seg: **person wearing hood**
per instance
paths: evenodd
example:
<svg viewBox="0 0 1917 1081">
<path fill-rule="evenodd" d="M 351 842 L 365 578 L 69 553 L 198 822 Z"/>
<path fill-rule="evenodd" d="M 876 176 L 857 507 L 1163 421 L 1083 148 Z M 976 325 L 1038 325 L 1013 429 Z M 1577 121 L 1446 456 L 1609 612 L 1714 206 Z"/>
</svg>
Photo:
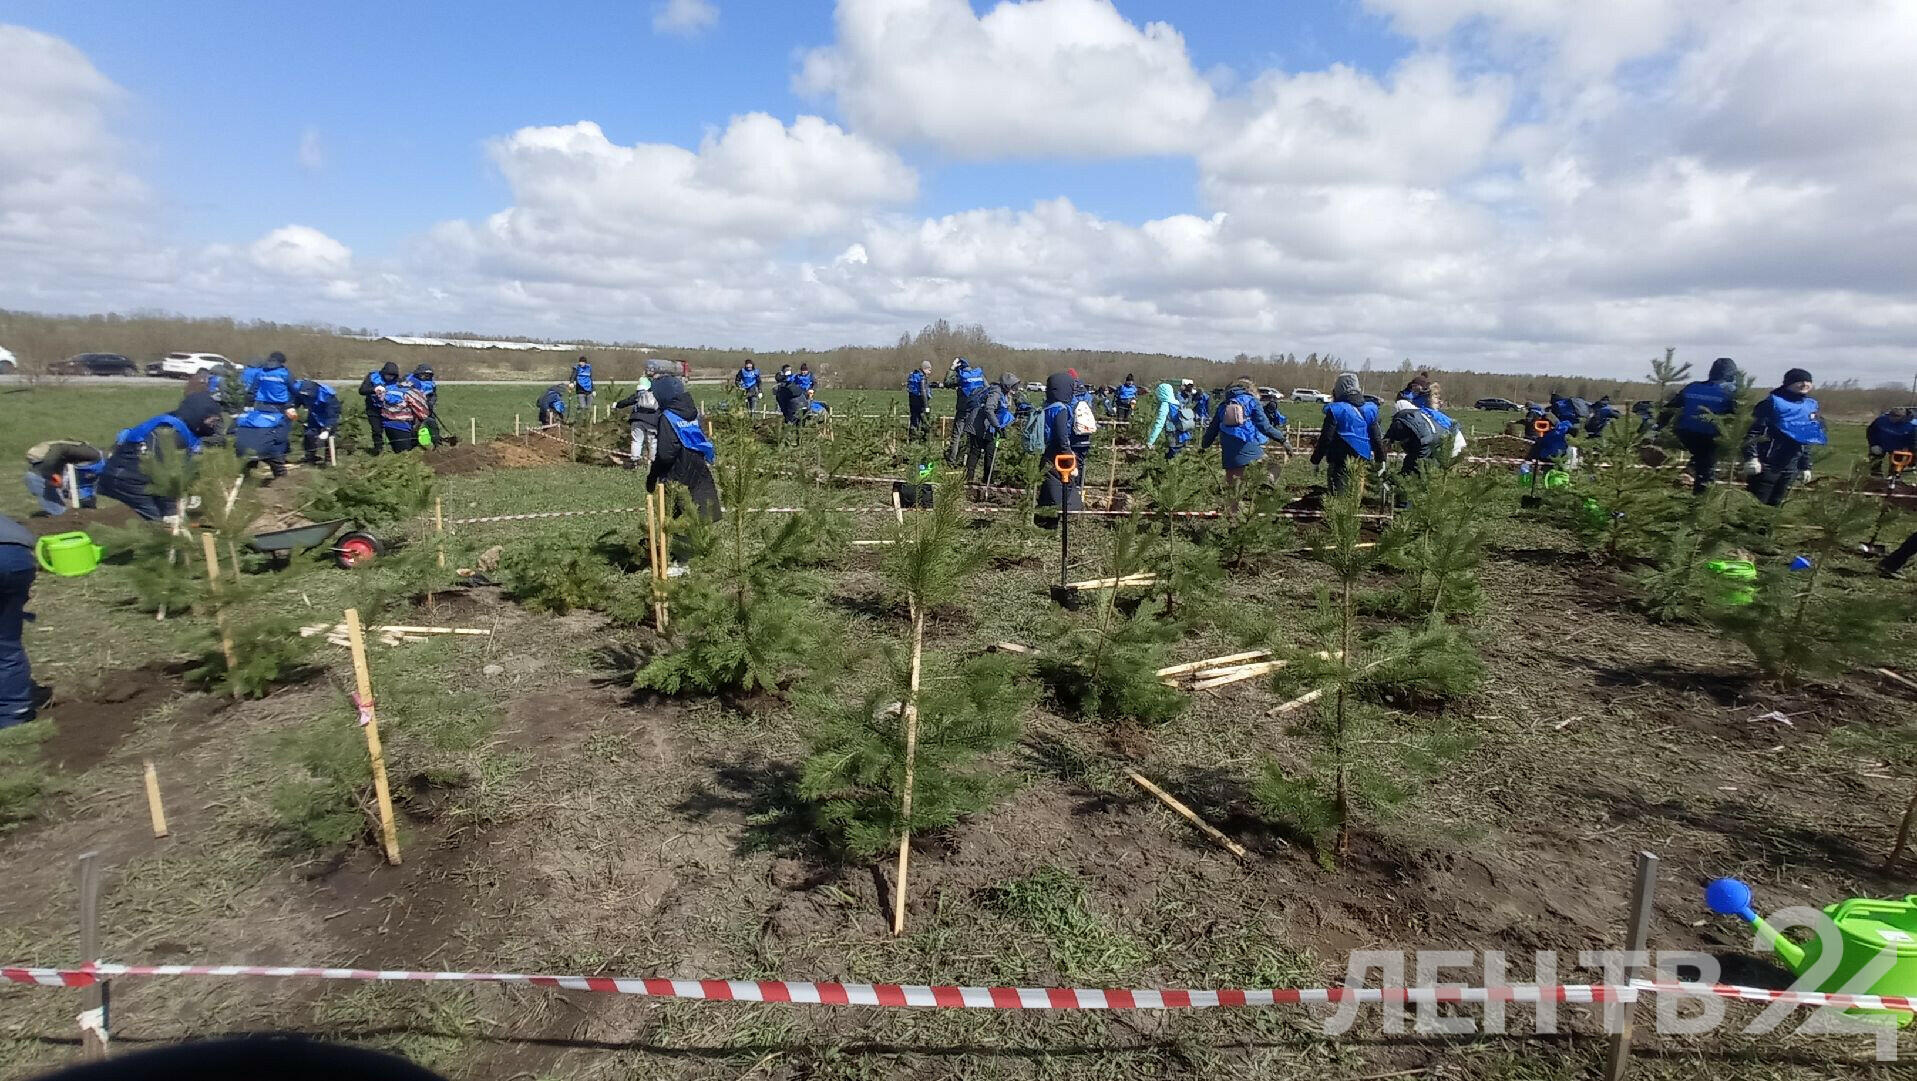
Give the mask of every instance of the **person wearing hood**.
<svg viewBox="0 0 1917 1081">
<path fill-rule="evenodd" d="M 437 386 L 434 370 L 427 364 L 421 363 L 403 380 L 403 384 L 419 392 L 426 402 L 427 413 L 422 425 L 430 434 L 430 443 L 434 446 L 447 446 L 456 441 L 456 437 L 450 440 L 445 437 L 443 427 L 437 415 Z"/>
<path fill-rule="evenodd" d="M 1657 422 L 1657 428 L 1672 430 L 1681 446 L 1689 453 L 1694 495 L 1704 493 L 1714 479 L 1719 451 L 1718 439 L 1726 420 L 1734 415 L 1736 408 L 1736 381 L 1739 373 L 1732 358 L 1720 357 L 1713 362 L 1706 379 L 1690 383 L 1676 393 L 1663 407 Z"/>
<path fill-rule="evenodd" d="M 262 406 L 269 409 L 284 409 L 292 404 L 294 377 L 287 368 L 285 354 L 275 351 L 270 354 L 262 366 L 246 368 L 242 373 L 245 404 Z"/>
<path fill-rule="evenodd" d="M 31 588 L 37 575 L 36 537 L 20 523 L 5 515 L 0 515 L 0 729 L 34 720 L 40 708 L 52 698 L 52 690 L 33 681 L 28 657 L 23 644 L 24 625 L 28 618 L 25 609 Z"/>
<path fill-rule="evenodd" d="M 649 463 L 656 457 L 658 428 L 660 423 L 660 409 L 657 397 L 652 388 L 651 376 L 642 374 L 638 384 L 631 394 L 615 402 L 613 409 L 627 409 L 630 428 L 630 466 L 635 467 L 642 463 Z"/>
<path fill-rule="evenodd" d="M 544 427 L 564 421 L 567 410 L 564 385 L 559 384 L 550 385 L 536 401 L 539 426 Z"/>
<path fill-rule="evenodd" d="M 1255 463 L 1263 462 L 1268 477 L 1275 486 L 1278 482 L 1276 464 L 1265 455 L 1264 444 L 1275 439 L 1283 444 L 1284 434 L 1271 425 L 1257 399 L 1253 383 L 1248 379 L 1239 379 L 1223 391 L 1218 408 L 1211 417 L 1201 444 L 1201 451 L 1207 451 L 1215 442 L 1220 445 L 1229 501 L 1235 507 L 1246 470 Z"/>
<path fill-rule="evenodd" d="M 710 523 L 722 518 L 722 507 L 709 465 L 716 459 L 716 448 L 702 428 L 698 408 L 677 368 L 664 361 L 648 361 L 645 369 L 658 408 L 654 455 L 644 483 L 648 493 L 664 483 L 686 487 L 697 513 Z M 683 558 L 684 546 L 673 557 Z M 674 544 L 680 544 L 682 537 L 675 535 Z"/>
<path fill-rule="evenodd" d="M 359 385 L 358 392 L 362 398 L 371 433 L 371 453 L 376 456 L 381 452 L 384 430 L 382 421 L 381 400 L 387 387 L 400 383 L 401 377 L 398 364 L 389 361 L 380 368 L 369 372 Z"/>
<path fill-rule="evenodd" d="M 932 366 L 930 361 L 921 361 L 919 367 L 909 373 L 906 382 L 909 410 L 909 436 L 916 438 L 925 438 L 929 433 L 928 413 L 929 409 L 929 395 L 932 388 Z"/>
<path fill-rule="evenodd" d="M 979 482 L 988 486 L 992 484 L 998 442 L 1002 433 L 1013 424 L 1016 412 L 1018 380 L 1015 374 L 1007 372 L 980 397 L 979 404 L 966 419 L 967 447 L 964 464 L 966 481 L 972 483 L 979 464 L 983 462 L 983 475 Z"/>
<path fill-rule="evenodd" d="M 1343 493 L 1347 484 L 1348 463 L 1355 459 L 1370 463 L 1378 460 L 1384 452 L 1384 442 L 1378 425 L 1376 405 L 1365 400 L 1356 375 L 1348 372 L 1337 376 L 1332 393 L 1333 401 L 1323 406 L 1324 421 L 1313 448 L 1311 460 L 1314 467 L 1322 464 L 1326 467 L 1328 487 L 1332 494 Z"/>
<path fill-rule="evenodd" d="M 1170 382 L 1160 382 L 1154 389 L 1154 396 L 1157 406 L 1155 418 L 1146 442 L 1147 448 L 1155 446 L 1161 434 L 1167 436 L 1166 460 L 1174 458 L 1185 449 L 1197 427 L 1190 410 L 1178 397 Z"/>
<path fill-rule="evenodd" d="M 1808 483 L 1811 476 L 1811 447 L 1826 445 L 1828 441 L 1816 398 L 1808 396 L 1814 381 L 1806 369 L 1794 368 L 1786 372 L 1781 384 L 1754 408 L 1751 426 L 1742 445 L 1743 467 L 1750 493 L 1767 506 L 1779 506 L 1793 483 L 1800 479 Z"/>
<path fill-rule="evenodd" d="M 950 436 L 944 457 L 947 465 L 956 467 L 960 460 L 965 421 L 986 391 L 986 377 L 984 368 L 960 356 L 954 358 L 944 386 L 955 390 L 955 408 Z"/>
<path fill-rule="evenodd" d="M 243 462 L 243 472 L 250 472 L 254 464 L 265 464 L 271 476 L 262 482 L 262 487 L 286 474 L 286 459 L 290 451 L 290 418 L 286 409 L 254 405 L 235 416 L 231 441 L 235 453 Z"/>
<path fill-rule="evenodd" d="M 1428 372 L 1418 372 L 1399 393 L 1398 400 L 1409 401 L 1435 423 L 1441 432 L 1450 432 L 1455 429 L 1455 421 L 1436 407 L 1437 387 Z"/>
<path fill-rule="evenodd" d="M 1288 436 L 1288 418 L 1282 411 L 1282 399 L 1274 389 L 1266 388 L 1261 391 L 1259 396 L 1261 407 L 1269 424 L 1283 435 L 1281 442 L 1289 455 L 1292 449 Z"/>
<path fill-rule="evenodd" d="M 748 357 L 744 361 L 740 369 L 735 373 L 734 384 L 744 397 L 746 412 L 750 414 L 756 412 L 759 399 L 761 395 L 761 375 L 752 358 Z"/>
<path fill-rule="evenodd" d="M 48 516 L 59 516 L 66 512 L 76 496 L 79 507 L 90 508 L 96 506 L 96 486 L 107 456 L 100 448 L 79 440 L 50 440 L 33 445 L 26 452 L 27 471 L 23 477 L 25 487 L 38 503 L 41 512 Z M 69 492 L 66 487 L 69 467 L 77 492 Z"/>
<path fill-rule="evenodd" d="M 1882 474 L 1889 456 L 1901 452 L 1905 454 L 1917 454 L 1917 406 L 1906 405 L 1886 411 L 1873 420 L 1867 429 L 1866 438 L 1870 462 L 1870 470 L 1873 475 Z"/>
<path fill-rule="evenodd" d="M 326 456 L 322 454 L 322 449 L 337 429 L 342 411 L 339 396 L 329 385 L 315 380 L 301 379 L 295 385 L 295 403 L 304 411 L 303 446 L 303 463 L 309 465 L 326 465 Z"/>
<path fill-rule="evenodd" d="M 118 433 L 96 487 L 97 492 L 121 501 L 146 520 L 164 520 L 178 513 L 177 502 L 173 498 L 151 494 L 144 465 L 148 457 L 160 462 L 174 453 L 198 453 L 218 436 L 223 418 L 218 402 L 208 393 L 190 393 L 174 411 L 158 415 Z"/>
<path fill-rule="evenodd" d="M 1551 395 L 1550 413 L 1558 419 L 1580 425 L 1590 415 L 1590 404 L 1581 397 L 1568 397 L 1554 391 Z"/>
<path fill-rule="evenodd" d="M 1605 395 L 1592 405 L 1590 416 L 1584 424 L 1585 435 L 1599 437 L 1613 420 L 1621 416 L 1621 412 L 1613 405 L 1609 396 Z"/>
<path fill-rule="evenodd" d="M 774 395 L 785 425 L 801 425 L 804 419 L 803 412 L 804 396 L 798 387 L 795 377 L 789 365 L 782 365 L 777 375 Z"/>
<path fill-rule="evenodd" d="M 1413 400 L 1401 397 L 1393 402 L 1393 416 L 1384 436 L 1385 444 L 1396 444 L 1403 452 L 1401 476 L 1408 478 L 1422 469 L 1425 462 L 1434 460 L 1438 455 L 1445 439 L 1445 432 L 1428 413 L 1418 407 Z M 1409 505 L 1405 486 L 1400 485 L 1396 497 L 1396 506 L 1401 509 Z"/>
<path fill-rule="evenodd" d="M 414 449 L 422 445 L 418 433 L 428 422 L 431 411 L 425 396 L 415 385 L 402 381 L 382 387 L 380 395 L 381 422 L 385 437 L 392 451 L 398 453 Z"/>
<path fill-rule="evenodd" d="M 1133 373 L 1127 373 L 1123 382 L 1115 388 L 1114 397 L 1116 419 L 1121 423 L 1128 422 L 1131 418 L 1140 390 Z"/>
<path fill-rule="evenodd" d="M 577 359 L 572 371 L 572 383 L 582 415 L 590 415 L 594 394 L 594 383 L 592 367 L 587 357 L 583 355 Z"/>
<path fill-rule="evenodd" d="M 1074 511 L 1083 509 L 1082 491 L 1085 469 L 1082 451 L 1089 448 L 1089 436 L 1082 437 L 1075 432 L 1073 417 L 1077 378 L 1071 371 L 1052 373 L 1046 378 L 1042 428 L 1044 437 L 1041 478 L 1036 507 Z M 1070 455 L 1076 463 L 1069 478 L 1062 476 L 1058 467 L 1059 457 Z M 1056 514 L 1036 516 L 1037 524 L 1050 527 L 1056 524 Z"/>
</svg>

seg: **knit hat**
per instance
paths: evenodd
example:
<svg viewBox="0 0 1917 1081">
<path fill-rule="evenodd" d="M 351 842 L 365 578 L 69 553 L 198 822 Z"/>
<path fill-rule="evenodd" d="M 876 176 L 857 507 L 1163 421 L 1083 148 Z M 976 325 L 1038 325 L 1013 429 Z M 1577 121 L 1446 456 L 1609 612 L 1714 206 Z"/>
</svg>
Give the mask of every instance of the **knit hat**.
<svg viewBox="0 0 1917 1081">
<path fill-rule="evenodd" d="M 396 378 L 399 376 L 399 366 L 394 362 L 389 361 L 384 364 L 380 370 L 382 376 Z"/>
<path fill-rule="evenodd" d="M 1781 385 L 1787 386 L 1800 382 L 1814 382 L 1811 373 L 1801 368 L 1792 368 L 1784 374 Z"/>
</svg>

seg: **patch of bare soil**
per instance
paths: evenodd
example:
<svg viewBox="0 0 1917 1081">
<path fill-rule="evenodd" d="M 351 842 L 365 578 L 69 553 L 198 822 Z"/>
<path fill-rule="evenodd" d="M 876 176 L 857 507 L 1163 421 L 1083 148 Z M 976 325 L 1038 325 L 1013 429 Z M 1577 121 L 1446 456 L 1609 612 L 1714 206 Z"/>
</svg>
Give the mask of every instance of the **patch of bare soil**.
<svg viewBox="0 0 1917 1081">
<path fill-rule="evenodd" d="M 49 713 L 55 720 L 55 733 L 41 746 L 46 763 L 66 773 L 79 773 L 104 760 L 133 731 L 139 719 L 168 702 L 186 694 L 178 665 L 149 665 L 142 668 L 103 673 L 95 683 L 77 688 L 62 687 Z M 211 699 L 205 699 L 209 714 L 218 705 Z"/>
<path fill-rule="evenodd" d="M 119 528 L 137 521 L 139 517 L 129 508 L 113 500 L 103 498 L 96 507 L 71 510 L 57 516 L 37 513 L 25 519 L 24 524 L 36 536 L 45 536 L 75 531 L 86 531 L 97 528 Z"/>
</svg>

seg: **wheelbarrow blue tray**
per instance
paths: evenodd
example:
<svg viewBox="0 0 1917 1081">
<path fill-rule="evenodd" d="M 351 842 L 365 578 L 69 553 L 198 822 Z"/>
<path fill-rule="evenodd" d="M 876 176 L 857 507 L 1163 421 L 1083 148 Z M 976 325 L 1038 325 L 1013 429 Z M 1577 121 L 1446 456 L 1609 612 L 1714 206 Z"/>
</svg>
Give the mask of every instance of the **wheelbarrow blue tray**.
<svg viewBox="0 0 1917 1081">
<path fill-rule="evenodd" d="M 249 547 L 262 553 L 287 552 L 314 548 L 331 538 L 348 520 L 341 519 L 257 534 L 248 540 Z"/>
</svg>

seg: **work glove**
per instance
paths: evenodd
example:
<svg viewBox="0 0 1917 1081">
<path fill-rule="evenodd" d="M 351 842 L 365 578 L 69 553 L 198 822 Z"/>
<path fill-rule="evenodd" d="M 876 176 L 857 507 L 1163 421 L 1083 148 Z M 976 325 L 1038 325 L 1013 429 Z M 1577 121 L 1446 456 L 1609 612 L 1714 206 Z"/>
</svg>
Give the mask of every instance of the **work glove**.
<svg viewBox="0 0 1917 1081">
<path fill-rule="evenodd" d="M 329 429 L 320 429 L 317 434 L 317 438 L 322 441 L 332 438 L 333 432 Z"/>
<path fill-rule="evenodd" d="M 1755 457 L 1751 457 L 1744 462 L 1742 466 L 1742 473 L 1746 476 L 1756 476 L 1761 474 L 1762 470 L 1762 464 L 1759 459 Z"/>
<path fill-rule="evenodd" d="M 1885 452 L 1882 447 L 1874 446 L 1870 446 L 1868 452 L 1871 457 L 1881 457 L 1885 456 Z"/>
<path fill-rule="evenodd" d="M 1812 471 L 1807 469 L 1803 471 L 1800 477 L 1800 483 L 1807 485 L 1813 480 L 1813 475 Z"/>
</svg>

